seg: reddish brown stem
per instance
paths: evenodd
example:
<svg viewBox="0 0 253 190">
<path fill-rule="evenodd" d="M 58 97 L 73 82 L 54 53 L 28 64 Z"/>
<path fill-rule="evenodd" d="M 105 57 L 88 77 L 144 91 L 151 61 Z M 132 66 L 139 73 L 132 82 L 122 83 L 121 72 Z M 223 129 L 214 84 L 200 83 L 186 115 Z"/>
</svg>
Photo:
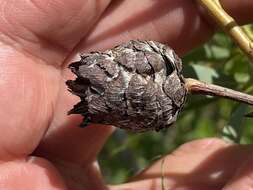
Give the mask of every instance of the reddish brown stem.
<svg viewBox="0 0 253 190">
<path fill-rule="evenodd" d="M 203 94 L 215 96 L 222 97 L 234 100 L 240 102 L 248 104 L 253 105 L 253 96 L 237 91 L 227 88 L 216 85 L 210 84 L 196 80 L 197 79 L 188 78 L 186 79 L 185 80 L 185 85 L 189 93 L 196 94 Z"/>
</svg>

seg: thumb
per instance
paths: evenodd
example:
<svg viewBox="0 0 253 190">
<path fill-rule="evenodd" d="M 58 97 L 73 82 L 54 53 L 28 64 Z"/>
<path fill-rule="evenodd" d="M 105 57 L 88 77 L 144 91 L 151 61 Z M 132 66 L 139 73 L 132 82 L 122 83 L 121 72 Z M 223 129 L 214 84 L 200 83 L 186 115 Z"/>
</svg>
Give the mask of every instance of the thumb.
<svg viewBox="0 0 253 190">
<path fill-rule="evenodd" d="M 135 190 L 147 189 L 147 190 L 167 188 L 172 189 L 182 188 L 187 190 L 194 189 L 194 190 L 201 189 L 221 189 L 227 181 L 233 174 L 237 168 L 241 164 L 241 160 L 250 154 L 250 147 L 246 146 L 241 147 L 237 145 L 229 144 L 216 138 L 212 138 L 208 139 L 198 140 L 184 144 L 171 154 L 168 155 L 159 160 L 136 176 L 129 182 L 125 184 L 110 187 L 113 189 L 118 190 L 124 189 Z"/>
</svg>

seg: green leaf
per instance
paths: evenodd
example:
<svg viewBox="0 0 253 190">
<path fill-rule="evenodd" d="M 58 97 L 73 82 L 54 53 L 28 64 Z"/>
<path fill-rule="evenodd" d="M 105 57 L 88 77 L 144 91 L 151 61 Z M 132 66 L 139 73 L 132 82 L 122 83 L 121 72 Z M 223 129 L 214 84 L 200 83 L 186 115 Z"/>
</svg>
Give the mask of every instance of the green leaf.
<svg viewBox="0 0 253 190">
<path fill-rule="evenodd" d="M 218 74 L 213 68 L 206 66 L 194 64 L 190 65 L 192 66 L 199 80 L 209 83 L 212 83 L 214 78 L 218 78 L 219 76 Z"/>
<path fill-rule="evenodd" d="M 229 122 L 228 125 L 223 128 L 222 135 L 224 139 L 228 139 L 231 141 L 238 143 L 240 142 L 242 131 L 243 126 L 243 122 L 245 118 L 246 117 L 244 117 L 247 111 L 248 107 L 247 105 L 243 104 L 242 104 L 238 106 L 232 114 Z"/>
<path fill-rule="evenodd" d="M 229 50 L 231 49 L 232 43 L 231 38 L 230 38 L 223 32 L 218 32 L 220 33 L 216 33 L 213 38 L 211 42 L 211 44 L 214 44 L 218 46 L 227 48 Z"/>
<path fill-rule="evenodd" d="M 239 53 L 237 51 L 236 53 L 230 60 L 226 62 L 224 69 L 225 73 L 229 75 L 234 77 L 235 81 L 238 83 L 245 83 L 249 82 L 250 78 L 250 75 L 252 71 L 249 69 L 251 69 L 249 65 L 248 60 Z"/>
<path fill-rule="evenodd" d="M 229 57 L 230 56 L 230 52 L 227 48 L 216 46 L 212 46 L 211 49 L 213 56 L 215 59 L 224 59 Z"/>
<path fill-rule="evenodd" d="M 247 83 L 250 79 L 250 77 L 248 73 L 240 72 L 234 74 L 234 79 L 235 77 L 236 82 L 241 83 Z"/>
<path fill-rule="evenodd" d="M 236 130 L 235 130 L 233 126 L 228 125 L 224 127 L 222 131 L 222 138 L 227 141 L 230 142 L 236 142 L 238 138 L 238 134 Z"/>
</svg>

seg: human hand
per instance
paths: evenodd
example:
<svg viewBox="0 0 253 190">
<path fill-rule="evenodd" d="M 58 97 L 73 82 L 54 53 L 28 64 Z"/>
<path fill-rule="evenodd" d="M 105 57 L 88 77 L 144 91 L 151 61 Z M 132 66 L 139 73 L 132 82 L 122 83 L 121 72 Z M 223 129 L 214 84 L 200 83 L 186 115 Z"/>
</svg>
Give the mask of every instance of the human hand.
<svg viewBox="0 0 253 190">
<path fill-rule="evenodd" d="M 106 188 L 95 163 L 97 154 L 112 131 L 112 127 L 93 126 L 83 129 L 75 127 L 82 119 L 78 116 L 66 116 L 67 112 L 78 99 L 66 91 L 65 81 L 71 77 L 70 73 L 65 66 L 77 51 L 88 51 L 98 49 L 105 49 L 131 39 L 150 39 L 169 44 L 181 55 L 209 38 L 213 32 L 213 28 L 201 17 L 197 7 L 192 1 L 181 0 L 177 1 L 168 0 L 154 1 L 150 0 L 134 1 L 115 1 L 103 0 L 99 1 L 35 0 L 25 1 L 1 0 L 0 34 L 0 90 L 1 94 L 0 105 L 1 130 L 0 147 L 0 189 L 91 189 L 98 190 Z M 224 7 L 240 22 L 244 23 L 253 19 L 251 13 L 253 2 L 246 0 L 237 1 L 229 0 L 223 0 Z M 155 170 L 156 166 L 160 169 L 159 162 L 135 178 L 137 181 L 120 186 L 111 186 L 111 188 L 149 189 L 159 187 L 160 180 L 154 186 L 152 181 L 161 179 L 156 176 L 151 176 Z M 182 166 L 194 164 L 201 165 L 198 161 L 193 162 L 187 153 L 182 157 L 189 162 L 179 162 Z M 170 155 L 164 165 L 170 165 Z M 170 167 L 166 168 L 166 172 L 171 172 Z M 243 147 L 234 154 L 239 154 Z M 203 149 L 194 147 L 195 151 Z M 175 178 L 175 182 L 180 179 Z"/>
</svg>

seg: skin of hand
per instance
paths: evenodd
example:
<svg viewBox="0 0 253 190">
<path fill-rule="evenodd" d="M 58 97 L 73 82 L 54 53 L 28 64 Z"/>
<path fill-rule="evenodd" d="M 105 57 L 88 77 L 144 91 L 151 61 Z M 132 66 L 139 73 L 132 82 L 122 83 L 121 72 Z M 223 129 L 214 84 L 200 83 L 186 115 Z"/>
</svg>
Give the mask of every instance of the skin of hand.
<svg viewBox="0 0 253 190">
<path fill-rule="evenodd" d="M 10 190 L 14 189 L 37 190 L 63 190 L 67 189 L 76 190 L 102 190 L 107 189 L 114 190 L 155 190 L 161 189 L 161 162 L 165 163 L 164 168 L 165 185 L 170 189 L 237 189 L 253 189 L 253 168 L 252 145 L 245 146 L 228 144 L 218 139 L 203 139 L 187 143 L 155 163 L 125 184 L 111 186 L 105 184 L 96 163 L 96 157 L 103 145 L 114 129 L 108 126 L 93 126 L 83 129 L 76 127 L 81 121 L 80 116 L 66 116 L 67 111 L 79 100 L 66 90 L 65 80 L 74 77 L 66 67 L 75 54 L 81 51 L 102 50 L 131 39 L 150 39 L 166 43 L 175 49 L 180 56 L 209 39 L 214 31 L 214 26 L 209 23 L 196 2 L 188 0 L 144 0 L 140 1 L 128 0 L 115 1 L 105 0 L 88 1 L 78 0 L 29 0 L 25 1 L 5 0 L 0 0 L 0 90 L 1 94 L 0 103 L 0 131 L 0 189 Z M 247 23 L 253 20 L 253 0 L 222 0 L 220 4 L 240 23 Z"/>
</svg>

